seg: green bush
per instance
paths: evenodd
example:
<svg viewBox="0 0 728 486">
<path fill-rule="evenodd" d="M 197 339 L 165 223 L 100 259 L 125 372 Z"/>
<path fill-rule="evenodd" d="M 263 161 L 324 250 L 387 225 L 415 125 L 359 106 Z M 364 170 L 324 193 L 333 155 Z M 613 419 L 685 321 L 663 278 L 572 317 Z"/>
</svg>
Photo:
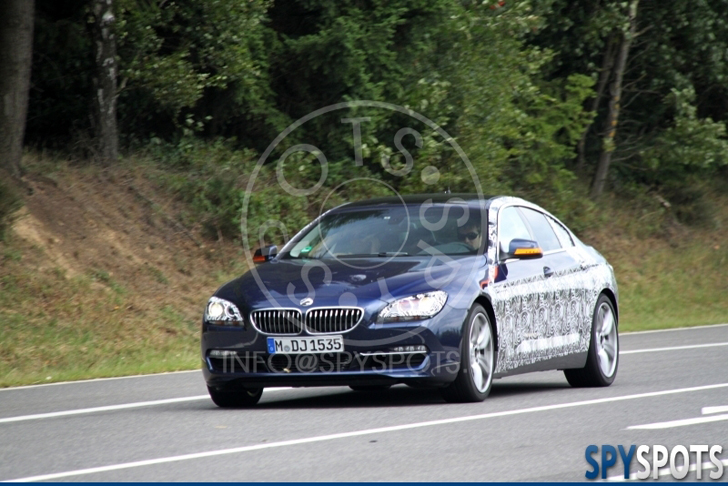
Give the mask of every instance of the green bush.
<svg viewBox="0 0 728 486">
<path fill-rule="evenodd" d="M 190 137 L 184 137 L 176 144 L 166 143 L 156 139 L 147 147 L 147 154 L 160 163 L 163 170 L 159 177 L 161 183 L 169 189 L 181 200 L 189 204 L 190 212 L 184 215 L 185 222 L 193 225 L 199 223 L 210 237 L 224 237 L 233 238 L 239 236 L 240 202 L 240 193 L 245 190 L 249 175 L 255 163 L 254 155 L 250 152 L 233 150 L 228 143 L 223 140 L 207 142 Z"/>
<path fill-rule="evenodd" d="M 668 184 L 661 189 L 672 206 L 672 211 L 678 221 L 689 226 L 709 228 L 714 225 L 716 213 L 715 207 L 710 198 L 706 198 L 706 189 L 704 185 L 696 181 L 688 181 L 681 184 L 676 183 Z"/>
</svg>

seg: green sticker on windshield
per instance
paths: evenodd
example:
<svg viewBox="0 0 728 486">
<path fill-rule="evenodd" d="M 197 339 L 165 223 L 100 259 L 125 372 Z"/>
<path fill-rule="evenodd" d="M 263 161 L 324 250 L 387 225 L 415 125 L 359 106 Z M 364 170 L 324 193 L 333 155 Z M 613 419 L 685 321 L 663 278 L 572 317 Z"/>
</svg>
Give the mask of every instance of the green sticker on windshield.
<svg viewBox="0 0 728 486">
<path fill-rule="evenodd" d="M 301 251 L 301 253 L 307 253 L 311 251 L 312 247 L 313 246 L 305 246 Z"/>
</svg>

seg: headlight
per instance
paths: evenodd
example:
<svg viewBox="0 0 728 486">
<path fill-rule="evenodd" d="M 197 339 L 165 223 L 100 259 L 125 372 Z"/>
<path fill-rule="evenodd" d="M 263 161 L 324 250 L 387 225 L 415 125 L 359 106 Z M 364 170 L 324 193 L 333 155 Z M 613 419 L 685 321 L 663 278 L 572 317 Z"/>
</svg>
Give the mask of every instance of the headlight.
<svg viewBox="0 0 728 486">
<path fill-rule="evenodd" d="M 447 300 L 447 293 L 443 291 L 435 291 L 402 298 L 391 303 L 380 312 L 379 317 L 379 322 L 391 322 L 410 321 L 427 319 L 432 317 L 441 311 Z"/>
<path fill-rule="evenodd" d="M 204 317 L 205 321 L 211 324 L 222 325 L 244 325 L 243 319 L 241 314 L 237 307 L 232 303 L 226 300 L 215 297 L 211 297 L 207 304 Z"/>
</svg>

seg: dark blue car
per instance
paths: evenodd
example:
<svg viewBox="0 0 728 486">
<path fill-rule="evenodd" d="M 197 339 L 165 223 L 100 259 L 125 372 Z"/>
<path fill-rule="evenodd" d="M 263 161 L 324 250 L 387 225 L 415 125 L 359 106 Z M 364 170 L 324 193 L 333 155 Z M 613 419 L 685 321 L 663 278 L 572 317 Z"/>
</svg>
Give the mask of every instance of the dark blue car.
<svg viewBox="0 0 728 486">
<path fill-rule="evenodd" d="M 612 266 L 595 250 L 579 241 L 559 220 L 541 208 L 519 198 L 442 194 L 375 199 L 342 205 L 313 220 L 278 252 L 275 247 L 263 247 L 255 252 L 253 270 L 221 287 L 210 299 L 204 312 L 201 346 L 204 374 L 212 400 L 221 407 L 248 406 L 258 403 L 264 387 L 289 386 L 349 386 L 357 391 L 384 388 L 398 383 L 439 388 L 445 400 L 457 402 L 481 401 L 488 395 L 494 378 L 533 371 L 561 368 L 572 386 L 608 386 L 615 380 L 618 362 L 618 293 Z"/>
</svg>

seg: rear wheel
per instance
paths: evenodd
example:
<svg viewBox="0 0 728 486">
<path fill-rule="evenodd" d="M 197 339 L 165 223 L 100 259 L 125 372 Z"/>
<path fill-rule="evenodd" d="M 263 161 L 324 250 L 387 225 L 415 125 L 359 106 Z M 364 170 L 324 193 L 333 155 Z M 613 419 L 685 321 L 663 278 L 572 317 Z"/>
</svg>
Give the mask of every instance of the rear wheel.
<svg viewBox="0 0 728 486">
<path fill-rule="evenodd" d="M 460 367 L 455 381 L 440 391 L 447 402 L 478 402 L 484 400 L 490 392 L 493 378 L 495 348 L 493 328 L 487 313 L 483 307 L 476 304 L 470 311 L 464 330 L 461 347 L 461 360 Z"/>
<path fill-rule="evenodd" d="M 222 408 L 237 408 L 250 407 L 256 405 L 262 396 L 263 388 L 251 389 L 224 390 L 208 386 L 208 391 L 211 398 L 216 405 Z"/>
<path fill-rule="evenodd" d="M 569 384 L 575 387 L 600 387 L 612 385 L 617 373 L 619 354 L 619 345 L 617 319 L 612 303 L 603 293 L 597 301 L 593 316 L 590 346 L 585 367 L 580 369 L 566 369 L 564 373 Z"/>
</svg>

